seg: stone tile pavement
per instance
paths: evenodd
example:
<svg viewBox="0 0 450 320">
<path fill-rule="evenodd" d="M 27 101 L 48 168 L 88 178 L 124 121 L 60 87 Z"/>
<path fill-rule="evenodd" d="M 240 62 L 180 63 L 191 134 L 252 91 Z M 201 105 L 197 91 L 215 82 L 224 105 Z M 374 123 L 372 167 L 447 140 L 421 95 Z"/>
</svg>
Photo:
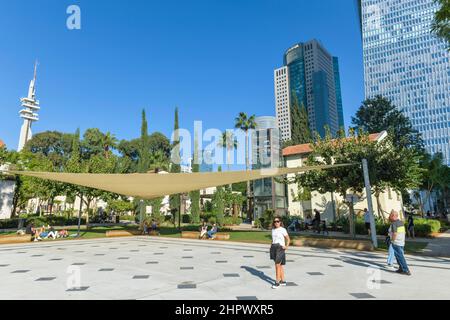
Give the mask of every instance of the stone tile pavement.
<svg viewBox="0 0 450 320">
<path fill-rule="evenodd" d="M 269 259 L 267 245 L 237 243 L 233 242 L 209 242 L 163 238 L 134 237 L 115 239 L 79 240 L 59 242 L 32 243 L 24 245 L 0 246 L 0 299 L 103 299 L 197 300 L 206 299 L 219 300 L 326 299 L 352 300 L 357 299 L 450 299 L 450 259 L 433 257 L 407 256 L 413 276 L 409 277 L 397 274 L 384 268 L 386 256 L 379 253 L 321 249 L 315 248 L 292 248 L 288 251 L 286 271 L 288 286 L 275 290 L 271 289 L 274 277 L 274 265 Z"/>
</svg>

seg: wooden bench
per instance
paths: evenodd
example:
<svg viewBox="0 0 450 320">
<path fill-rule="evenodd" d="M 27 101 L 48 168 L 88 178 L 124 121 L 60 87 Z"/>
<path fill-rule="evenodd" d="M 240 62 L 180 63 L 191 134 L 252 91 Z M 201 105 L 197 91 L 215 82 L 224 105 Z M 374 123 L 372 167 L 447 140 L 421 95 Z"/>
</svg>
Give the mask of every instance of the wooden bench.
<svg viewBox="0 0 450 320">
<path fill-rule="evenodd" d="M 200 235 L 200 232 L 196 231 L 182 231 L 182 238 L 195 239 L 199 239 Z M 222 233 L 220 232 L 215 234 L 213 239 L 209 239 L 206 234 L 204 239 L 213 240 L 230 240 L 230 234 L 228 233 Z"/>
<path fill-rule="evenodd" d="M 20 235 L 12 234 L 14 235 L 10 235 L 0 236 L 0 244 L 5 244 L 24 243 L 31 242 L 32 237 L 30 236 L 32 235 Z"/>
<path fill-rule="evenodd" d="M 142 233 L 141 231 L 137 230 L 112 230 L 106 232 L 106 237 L 127 237 L 141 235 Z"/>
<path fill-rule="evenodd" d="M 362 251 L 373 251 L 374 249 L 373 245 L 370 241 L 364 240 L 345 240 L 337 239 L 306 238 L 302 239 L 296 239 L 292 241 L 294 246 L 304 246 L 324 248 L 333 248 L 350 249 Z"/>
</svg>

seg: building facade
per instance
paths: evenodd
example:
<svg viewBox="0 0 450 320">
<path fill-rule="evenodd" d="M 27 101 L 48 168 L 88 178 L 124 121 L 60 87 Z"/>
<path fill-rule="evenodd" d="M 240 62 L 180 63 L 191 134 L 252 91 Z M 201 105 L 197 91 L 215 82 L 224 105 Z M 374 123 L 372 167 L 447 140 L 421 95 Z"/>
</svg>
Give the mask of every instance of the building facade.
<svg viewBox="0 0 450 320">
<path fill-rule="evenodd" d="M 438 4 L 433 0 L 358 0 L 359 6 L 363 44 L 365 79 L 365 91 L 366 99 L 381 95 L 389 99 L 410 118 L 413 125 L 422 135 L 427 151 L 433 154 L 439 152 L 443 153 L 446 163 L 450 166 L 450 53 L 446 50 L 444 41 L 431 34 L 431 26 Z"/>
<path fill-rule="evenodd" d="M 321 213 L 322 219 L 327 220 L 327 222 L 331 222 L 344 215 L 348 215 L 348 208 L 343 199 L 339 194 L 333 193 L 328 193 L 322 194 L 315 191 L 311 192 L 311 199 L 299 199 L 298 195 L 300 190 L 298 184 L 288 184 L 287 191 L 288 205 L 289 215 L 303 218 L 310 217 L 314 217 L 313 211 L 316 209 Z M 392 209 L 402 212 L 402 196 L 389 188 L 385 188 L 387 189 L 379 195 L 379 202 L 373 194 L 372 197 L 373 209 L 376 215 L 379 213 L 387 217 Z M 286 147 L 283 151 L 284 160 L 287 168 L 295 168 L 305 166 L 312 149 L 309 144 Z M 355 213 L 359 214 L 366 208 L 368 208 L 366 192 L 365 191 L 356 196 L 357 201 L 354 203 Z M 381 133 L 373 134 L 369 136 L 371 141 L 380 141 L 388 135 L 385 131 Z M 296 174 L 290 174 L 287 178 L 293 179 Z"/>
<path fill-rule="evenodd" d="M 290 140 L 292 131 L 291 108 L 296 98 L 299 106 L 305 106 L 308 113 L 310 128 L 312 132 L 316 131 L 323 136 L 325 133 L 325 126 L 328 126 L 334 135 L 343 124 L 342 101 L 340 86 L 339 64 L 338 59 L 334 57 L 316 40 L 312 40 L 305 43 L 299 43 L 288 49 L 284 55 L 284 66 L 275 70 L 274 74 L 275 94 L 276 112 L 278 124 L 281 131 L 281 136 L 283 141 Z"/>
<path fill-rule="evenodd" d="M 278 168 L 282 166 L 281 149 L 280 131 L 277 125 L 277 121 L 275 117 L 266 116 L 268 117 L 259 117 L 255 119 L 257 126 L 252 135 L 252 169 L 256 170 L 265 169 Z M 273 178 L 267 178 L 258 180 L 252 182 L 253 189 L 254 209 L 254 220 L 262 216 L 265 211 L 269 209 L 274 210 L 276 215 L 285 215 L 287 211 L 286 193 L 286 189 L 284 184 L 278 182 Z"/>
</svg>

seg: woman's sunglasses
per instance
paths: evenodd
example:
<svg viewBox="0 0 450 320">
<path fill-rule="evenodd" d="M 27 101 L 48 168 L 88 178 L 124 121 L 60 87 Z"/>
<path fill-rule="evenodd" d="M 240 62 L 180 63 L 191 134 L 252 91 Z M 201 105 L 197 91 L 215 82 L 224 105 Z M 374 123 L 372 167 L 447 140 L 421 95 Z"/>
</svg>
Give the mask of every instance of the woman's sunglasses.
<svg viewBox="0 0 450 320">
<path fill-rule="evenodd" d="M 280 223 L 280 221 L 279 220 L 275 220 L 274 223 Z"/>
</svg>

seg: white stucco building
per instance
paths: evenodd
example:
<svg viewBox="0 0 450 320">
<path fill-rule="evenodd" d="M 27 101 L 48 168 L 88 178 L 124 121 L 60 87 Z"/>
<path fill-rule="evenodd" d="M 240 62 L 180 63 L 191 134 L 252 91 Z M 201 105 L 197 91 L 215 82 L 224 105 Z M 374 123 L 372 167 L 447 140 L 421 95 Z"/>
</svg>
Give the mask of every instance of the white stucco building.
<svg viewBox="0 0 450 320">
<path fill-rule="evenodd" d="M 311 200 L 303 201 L 295 201 L 299 191 L 299 186 L 296 184 L 290 184 L 288 187 L 288 209 L 290 215 L 305 217 L 309 215 L 313 216 L 314 209 L 320 210 L 322 218 L 331 221 L 343 214 L 347 214 L 348 210 L 343 198 L 339 195 L 330 193 L 322 194 L 318 192 L 311 192 Z M 312 150 L 310 144 L 304 144 L 288 147 L 283 150 L 283 155 L 288 168 L 304 167 L 308 157 Z M 402 211 L 402 196 L 389 188 L 379 196 L 379 202 L 381 210 L 387 215 L 393 209 L 397 211 Z M 356 214 L 361 213 L 363 209 L 368 207 L 365 192 L 361 194 L 357 195 L 357 200 L 354 206 Z M 373 134 L 369 136 L 372 141 L 380 141 L 386 137 L 387 133 L 383 133 Z M 376 216 L 378 211 L 378 206 L 376 198 L 372 195 L 373 210 Z M 292 174 L 287 176 L 293 178 L 296 176 Z"/>
</svg>

